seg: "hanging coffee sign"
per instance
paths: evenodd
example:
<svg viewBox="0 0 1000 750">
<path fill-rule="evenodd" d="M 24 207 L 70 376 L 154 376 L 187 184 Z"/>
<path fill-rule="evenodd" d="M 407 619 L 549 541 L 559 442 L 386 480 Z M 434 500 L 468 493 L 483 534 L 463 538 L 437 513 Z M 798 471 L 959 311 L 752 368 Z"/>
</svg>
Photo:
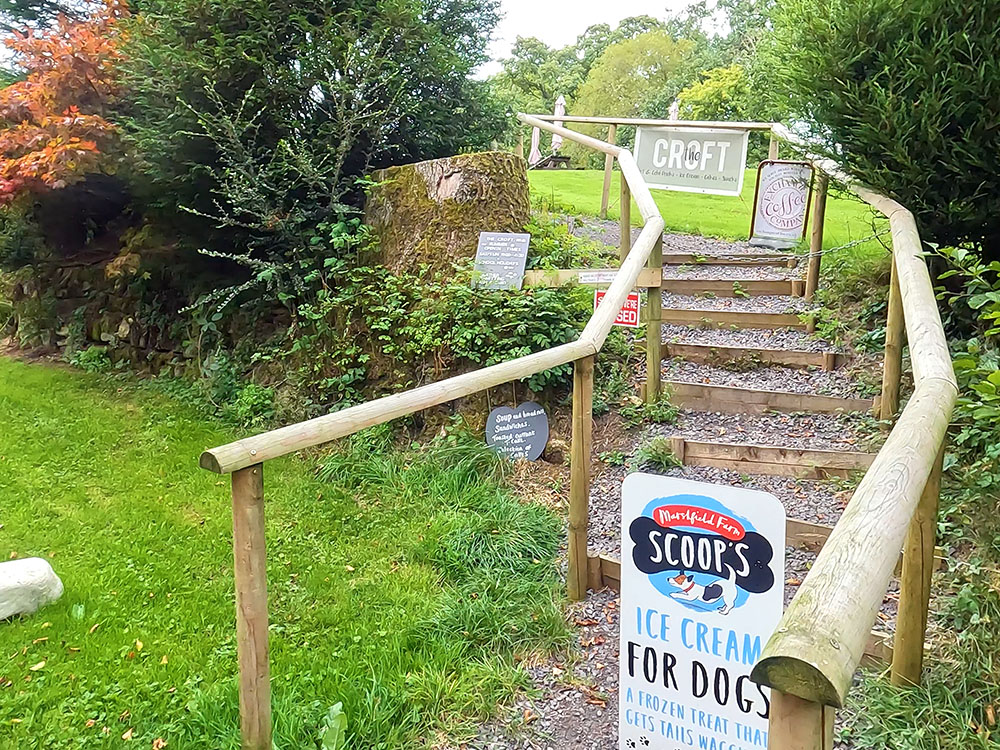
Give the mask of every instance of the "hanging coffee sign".
<svg viewBox="0 0 1000 750">
<path fill-rule="evenodd" d="M 749 680 L 750 671 L 781 617 L 783 600 L 785 529 L 785 510 L 773 495 L 753 490 L 640 473 L 627 476 L 622 489 L 619 720 L 619 749 L 678 750 L 682 748 L 713 748 L 717 750 L 767 750 L 769 690 Z"/>
<path fill-rule="evenodd" d="M 748 142 L 748 131 L 664 126 L 660 127 L 640 127 L 636 129 L 634 159 L 648 187 L 680 191 L 735 196 L 741 193 L 746 165 Z"/>
<path fill-rule="evenodd" d="M 486 441 L 494 450 L 513 459 L 525 459 L 533 461 L 540 457 L 548 441 L 549 431 L 547 416 L 543 408 L 538 403 L 526 402 L 514 409 L 510 407 L 498 407 L 492 410 L 488 418 L 486 428 Z"/>
<path fill-rule="evenodd" d="M 474 264 L 473 285 L 477 289 L 498 290 L 520 289 L 522 285 L 530 239 L 530 234 L 490 232 L 480 232 Z"/>
<path fill-rule="evenodd" d="M 784 249 L 795 246 L 805 235 L 808 218 L 808 209 L 811 199 L 813 168 L 810 162 L 769 160 L 761 162 L 758 169 L 750 236 L 750 245 Z"/>
</svg>

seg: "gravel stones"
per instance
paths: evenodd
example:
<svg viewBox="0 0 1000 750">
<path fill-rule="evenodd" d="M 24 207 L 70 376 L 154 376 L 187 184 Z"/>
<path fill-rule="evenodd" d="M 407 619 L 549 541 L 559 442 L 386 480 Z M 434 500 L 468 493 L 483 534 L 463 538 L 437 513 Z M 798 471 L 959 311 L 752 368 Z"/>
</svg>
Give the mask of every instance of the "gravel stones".
<svg viewBox="0 0 1000 750">
<path fill-rule="evenodd" d="M 806 351 L 812 352 L 837 351 L 841 349 L 823 340 L 804 332 L 791 329 L 743 329 L 735 330 L 723 328 L 699 327 L 692 327 L 673 324 L 663 324 L 662 341 L 672 343 L 696 344 L 710 346 Z"/>
<path fill-rule="evenodd" d="M 744 369 L 737 369 L 711 364 L 700 364 L 674 357 L 665 360 L 661 370 L 663 379 L 689 383 L 734 387 L 756 390 L 777 391 L 801 394 L 812 394 L 845 398 L 864 398 L 871 394 L 864 393 L 864 385 L 852 379 L 842 371 L 805 370 L 780 366 L 760 366 Z"/>
</svg>

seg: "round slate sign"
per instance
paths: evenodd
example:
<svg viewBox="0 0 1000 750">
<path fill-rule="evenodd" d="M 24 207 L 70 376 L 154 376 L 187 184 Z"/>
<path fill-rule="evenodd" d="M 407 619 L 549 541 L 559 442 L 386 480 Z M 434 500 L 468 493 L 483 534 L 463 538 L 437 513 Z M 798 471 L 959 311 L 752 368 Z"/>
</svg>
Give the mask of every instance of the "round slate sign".
<svg viewBox="0 0 1000 750">
<path fill-rule="evenodd" d="M 498 407 L 490 413 L 486 426 L 486 443 L 502 454 L 514 459 L 524 458 L 532 461 L 538 459 L 542 453 L 548 440 L 549 432 L 547 416 L 543 408 L 533 401 L 522 404 L 515 409 L 508 407 Z"/>
</svg>

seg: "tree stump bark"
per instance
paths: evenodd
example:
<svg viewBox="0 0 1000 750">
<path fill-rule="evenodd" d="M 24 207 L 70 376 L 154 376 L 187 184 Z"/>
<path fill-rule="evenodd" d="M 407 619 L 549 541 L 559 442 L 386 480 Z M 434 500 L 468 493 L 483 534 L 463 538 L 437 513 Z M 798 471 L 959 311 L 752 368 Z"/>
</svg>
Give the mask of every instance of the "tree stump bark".
<svg viewBox="0 0 1000 750">
<path fill-rule="evenodd" d="M 371 189 L 364 217 L 379 239 L 382 264 L 394 273 L 417 272 L 425 265 L 432 271 L 447 270 L 455 263 L 474 256 L 480 232 L 523 232 L 529 217 L 530 203 L 525 161 L 514 154 L 492 151 L 457 156 L 382 169 L 372 175 L 378 184 Z"/>
</svg>

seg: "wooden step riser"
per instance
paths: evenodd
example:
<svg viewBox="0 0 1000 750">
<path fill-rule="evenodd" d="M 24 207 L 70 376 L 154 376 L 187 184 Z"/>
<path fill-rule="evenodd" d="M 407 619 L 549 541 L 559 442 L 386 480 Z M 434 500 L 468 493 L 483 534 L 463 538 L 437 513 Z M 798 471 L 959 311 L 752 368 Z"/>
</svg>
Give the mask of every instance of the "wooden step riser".
<svg viewBox="0 0 1000 750">
<path fill-rule="evenodd" d="M 783 255 L 749 253 L 728 257 L 706 255 L 702 256 L 686 253 L 663 253 L 663 265 L 720 266 L 750 266 L 783 267 L 791 268 L 796 266 L 798 261 L 796 257 Z"/>
<path fill-rule="evenodd" d="M 660 289 L 671 293 L 695 296 L 712 295 L 716 297 L 766 296 L 793 296 L 800 297 L 804 295 L 804 281 L 791 279 L 745 280 L 710 279 L 663 279 Z"/>
<path fill-rule="evenodd" d="M 733 470 L 743 474 L 761 474 L 809 479 L 846 478 L 855 473 L 867 470 L 875 458 L 875 454 L 860 452 L 799 449 L 736 443 L 719 443 L 688 440 L 682 437 L 672 437 L 671 442 L 675 456 L 685 465 L 704 466 Z"/>
<path fill-rule="evenodd" d="M 781 313 L 758 313 L 715 311 L 666 308 L 661 311 L 661 322 L 696 327 L 730 328 L 735 330 L 743 328 L 762 329 L 787 329 L 811 331 L 814 327 L 812 322 L 803 322 L 797 314 Z"/>
<path fill-rule="evenodd" d="M 871 412 L 878 406 L 873 399 L 841 398 L 808 394 L 755 390 L 731 387 L 687 383 L 667 380 L 664 385 L 670 395 L 671 404 L 685 409 L 732 414 L 762 414 L 770 411 L 826 413 L 847 412 Z"/>
<path fill-rule="evenodd" d="M 673 357 L 695 362 L 712 364 L 742 361 L 799 368 L 818 367 L 828 371 L 848 365 L 850 359 L 847 355 L 830 352 L 814 352 L 795 350 L 778 350 L 671 343 L 662 344 L 664 359 Z"/>
</svg>

